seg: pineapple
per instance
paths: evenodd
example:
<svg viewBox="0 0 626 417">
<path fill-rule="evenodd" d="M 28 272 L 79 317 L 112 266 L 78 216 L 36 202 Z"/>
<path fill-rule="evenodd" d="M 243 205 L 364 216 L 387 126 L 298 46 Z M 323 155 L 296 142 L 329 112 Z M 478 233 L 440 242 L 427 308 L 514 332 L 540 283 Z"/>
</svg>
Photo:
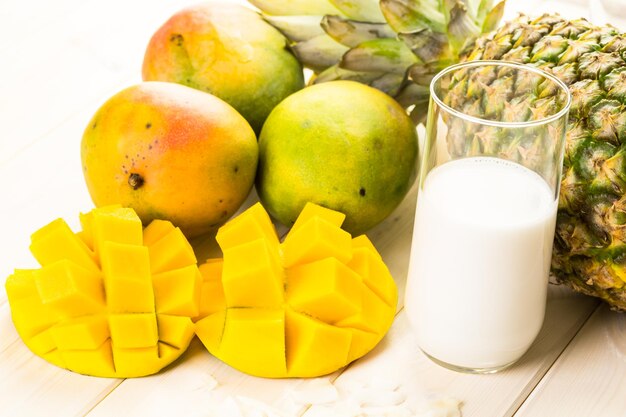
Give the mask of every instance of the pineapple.
<svg viewBox="0 0 626 417">
<path fill-rule="evenodd" d="M 572 96 L 572 101 L 566 138 L 566 145 L 552 264 L 552 271 L 558 282 L 567 284 L 579 292 L 602 298 L 616 310 L 626 310 L 626 63 L 626 36 L 611 26 L 595 26 L 584 19 L 568 21 L 557 15 L 545 15 L 533 20 L 523 15 L 501 26 L 499 30 L 479 38 L 473 49 L 465 51 L 462 58 L 468 60 L 482 59 L 515 61 L 537 66 L 552 73 L 568 85 Z"/>
<path fill-rule="evenodd" d="M 504 9 L 504 0 L 493 7 L 494 0 L 248 0 L 263 11 L 266 20 L 272 24 L 291 40 L 293 52 L 303 64 L 315 72 L 312 82 L 316 83 L 335 80 L 354 80 L 373 86 L 395 98 L 399 103 L 412 110 L 411 114 L 415 121 L 422 121 L 428 105 L 430 80 L 438 71 L 459 60 L 459 54 L 481 34 L 493 30 L 500 20 Z"/>
<path fill-rule="evenodd" d="M 534 20 L 522 15 L 488 34 L 481 34 L 495 29 L 503 13 L 504 0 L 493 7 L 493 0 L 329 0 L 249 0 L 265 13 L 265 18 L 288 37 L 298 58 L 316 73 L 313 82 L 341 79 L 356 80 L 381 89 L 407 107 L 412 106 L 414 121 L 420 121 L 428 104 L 428 84 L 436 72 L 459 60 L 506 60 L 534 65 L 552 73 L 568 85 L 572 96 L 552 264 L 552 272 L 558 282 L 566 284 L 580 292 L 603 299 L 615 310 L 626 312 L 626 37 L 610 26 L 596 26 L 583 19 L 568 21 L 557 15 L 545 15 Z M 491 100 L 480 102 L 495 112 L 509 111 L 516 114 L 530 110 L 527 101 Z M 485 132 L 472 144 L 483 149 L 490 145 L 495 152 L 507 151 Z M 494 97 L 503 97 L 511 87 L 497 77 L 485 80 L 494 90 Z M 541 149 L 525 143 L 522 157 L 529 158 Z M 554 103 L 538 101 L 531 103 L 532 111 L 541 111 Z M 466 106 L 476 105 L 461 94 L 456 99 L 467 100 Z M 537 95 L 541 96 L 541 86 L 537 86 Z"/>
</svg>

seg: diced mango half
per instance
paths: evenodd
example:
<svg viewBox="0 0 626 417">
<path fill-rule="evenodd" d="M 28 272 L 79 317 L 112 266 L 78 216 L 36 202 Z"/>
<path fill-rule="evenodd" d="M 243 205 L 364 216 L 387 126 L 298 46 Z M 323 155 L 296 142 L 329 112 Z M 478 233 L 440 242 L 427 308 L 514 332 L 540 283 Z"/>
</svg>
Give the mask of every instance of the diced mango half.
<svg viewBox="0 0 626 417">
<path fill-rule="evenodd" d="M 74 234 L 63 220 L 56 220 L 33 234 L 31 248 L 42 267 L 35 270 L 17 270 L 6 280 L 6 288 L 15 326 L 25 344 L 36 354 L 53 364 L 80 373 L 97 376 L 122 378 L 149 375 L 157 372 L 178 358 L 187 348 L 195 333 L 194 319 L 199 315 L 203 280 L 191 247 L 180 231 L 169 222 L 156 221 L 144 230 L 134 211 L 116 206 L 108 206 L 80 215 L 83 231 Z M 157 273 L 151 270 L 156 265 Z"/>
<path fill-rule="evenodd" d="M 218 241 L 224 253 L 224 260 L 210 259 L 199 267 L 203 278 L 200 314 L 196 319 L 196 334 L 211 353 L 228 364 L 251 375 L 266 377 L 312 377 L 331 373 L 366 354 L 381 340 L 391 325 L 397 302 L 397 291 L 394 281 L 376 249 L 364 235 L 354 238 L 340 228 L 345 216 L 340 213 L 308 203 L 282 244 L 276 245 L 268 224 L 269 218 L 260 205 L 256 205 L 218 230 Z"/>
</svg>

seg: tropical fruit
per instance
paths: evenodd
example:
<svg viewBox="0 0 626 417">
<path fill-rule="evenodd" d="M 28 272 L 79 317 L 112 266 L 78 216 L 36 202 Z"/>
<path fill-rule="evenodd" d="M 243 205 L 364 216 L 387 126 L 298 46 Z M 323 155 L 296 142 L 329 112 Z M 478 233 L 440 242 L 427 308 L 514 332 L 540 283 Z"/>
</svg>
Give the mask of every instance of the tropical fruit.
<svg viewBox="0 0 626 417">
<path fill-rule="evenodd" d="M 200 320 L 196 322 L 196 333 L 210 352 L 226 363 L 248 374 L 264 377 L 312 377 L 331 373 L 367 353 L 381 340 L 393 321 L 397 302 L 397 291 L 394 281 L 377 251 L 365 235 L 354 238 L 339 227 L 346 216 L 341 213 L 308 203 L 282 244 L 267 213 L 259 203 L 244 212 L 218 230 L 217 240 L 223 252 L 223 259 L 211 259 L 200 267 L 203 279 Z"/>
<path fill-rule="evenodd" d="M 146 225 L 154 219 L 170 220 L 189 237 L 217 230 L 240 206 L 247 197 L 253 185 L 258 161 L 258 147 L 255 135 L 245 119 L 225 102 L 214 96 L 178 84 L 159 82 L 146 82 L 125 89 L 112 97 L 102 105 L 86 127 L 81 144 L 81 154 L 84 177 L 95 206 L 118 204 L 133 208 Z"/>
<path fill-rule="evenodd" d="M 267 119 L 259 139 L 259 164 L 256 185 L 260 199 L 271 215 L 284 224 L 291 226 L 308 201 L 346 214 L 344 229 L 355 235 L 366 231 L 387 217 L 403 199 L 415 179 L 417 159 L 417 140 L 415 128 L 404 109 L 388 96 L 373 88 L 351 81 L 338 81 L 309 87 L 288 97 L 275 108 Z"/>
<path fill-rule="evenodd" d="M 259 14 L 245 7 L 226 3 L 204 3 L 184 9 L 175 14 L 157 30 L 148 44 L 143 63 L 143 80 L 148 81 L 164 81 L 180 83 L 215 95 L 229 103 L 243 115 L 257 133 L 273 107 L 290 94 L 302 88 L 304 84 L 302 67 L 287 47 L 287 40 L 274 28 L 263 20 Z"/>
<path fill-rule="evenodd" d="M 626 50 L 626 38 L 611 26 L 595 26 L 583 19 L 569 21 L 557 15 L 545 15 L 536 19 L 522 16 L 503 25 L 499 30 L 477 40 L 475 48 L 467 53 L 466 59 L 508 60 L 534 65 L 552 73 L 569 86 L 572 98 L 560 195 L 556 234 L 553 253 L 552 270 L 558 281 L 569 285 L 580 292 L 602 298 L 616 310 L 626 310 L 626 237 L 624 233 L 626 221 L 626 177 L 624 169 L 624 160 L 626 137 L 626 62 L 623 57 Z M 483 74 L 470 81 L 484 83 L 494 87 L 493 97 L 503 97 L 512 111 L 522 112 L 528 109 L 508 98 L 516 85 L 502 77 L 494 78 L 492 74 Z M 464 79 L 453 99 L 469 101 L 469 95 L 462 93 L 471 83 Z M 499 100 L 487 99 L 484 103 L 486 111 L 499 111 Z M 479 141 L 480 146 L 493 146 L 498 144 Z M 537 94 L 541 99 L 542 85 L 536 85 Z M 531 78 L 522 82 L 533 83 Z"/>
<path fill-rule="evenodd" d="M 412 117 L 419 121 L 425 117 L 429 94 L 429 82 L 438 71 L 459 60 L 459 54 L 475 40 L 478 35 L 495 29 L 502 15 L 505 2 L 500 0 L 494 8 L 494 0 L 467 0 L 463 1 L 431 0 L 322 0 L 297 1 L 249 0 L 264 12 L 265 18 L 290 39 L 294 52 L 304 65 L 315 71 L 314 83 L 336 80 L 354 80 L 373 86 L 392 96 L 404 106 L 412 108 Z"/>
<path fill-rule="evenodd" d="M 193 250 L 180 230 L 167 221 L 155 220 L 144 231 L 140 220 L 132 209 L 109 205 L 80 216 L 83 231 L 74 234 L 65 221 L 59 218 L 32 234 L 30 249 L 42 268 L 34 270 L 17 270 L 6 280 L 6 289 L 14 324 L 20 336 L 29 349 L 52 364 L 86 375 L 122 378 L 149 375 L 157 372 L 175 360 L 185 351 L 194 335 L 193 319 L 198 315 L 202 280 Z"/>
<path fill-rule="evenodd" d="M 423 120 L 429 93 L 426 87 L 434 74 L 443 67 L 460 60 L 486 59 L 515 61 L 537 66 L 556 75 L 569 86 L 573 101 L 569 123 L 552 266 L 552 271 L 558 280 L 583 293 L 602 298 L 615 310 L 626 310 L 626 267 L 624 227 L 626 211 L 626 177 L 623 173 L 626 92 L 625 38 L 615 27 L 596 26 L 583 19 L 569 21 L 557 15 L 545 15 L 535 19 L 523 16 L 502 25 L 498 30 L 479 36 L 483 32 L 495 29 L 502 15 L 504 1 L 493 7 L 494 1 L 380 0 L 383 22 L 374 7 L 375 0 L 346 1 L 340 0 L 320 0 L 303 3 L 299 2 L 251 0 L 267 14 L 266 18 L 290 38 L 295 52 L 304 63 L 319 72 L 314 82 L 346 78 L 370 84 L 390 94 L 405 106 L 413 106 L 414 120 Z M 494 95 L 484 100 L 485 111 L 494 111 L 506 103 L 508 111 L 528 111 L 518 103 L 509 103 L 505 98 L 516 87 L 497 77 L 485 76 L 477 80 L 494 86 Z M 360 10 L 370 10 L 367 17 L 353 15 Z M 323 15 L 322 32 L 315 25 Z M 483 147 L 495 144 L 478 141 Z M 351 9 L 357 3 L 361 8 Z"/>
</svg>

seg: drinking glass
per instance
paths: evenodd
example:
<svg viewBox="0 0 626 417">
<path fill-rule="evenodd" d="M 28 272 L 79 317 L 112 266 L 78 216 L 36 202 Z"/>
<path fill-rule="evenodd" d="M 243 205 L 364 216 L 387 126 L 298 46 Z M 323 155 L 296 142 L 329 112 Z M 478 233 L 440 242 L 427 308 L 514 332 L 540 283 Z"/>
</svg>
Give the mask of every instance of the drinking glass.
<svg viewBox="0 0 626 417">
<path fill-rule="evenodd" d="M 405 308 L 422 351 L 437 363 L 455 370 L 476 373 L 496 372 L 516 362 L 532 344 L 543 323 L 564 150 L 567 116 L 571 100 L 568 89 L 560 80 L 536 67 L 500 61 L 475 61 L 449 67 L 435 76 L 430 85 L 431 95 L 426 130 L 426 139 L 421 161 L 412 248 L 405 300 Z"/>
</svg>

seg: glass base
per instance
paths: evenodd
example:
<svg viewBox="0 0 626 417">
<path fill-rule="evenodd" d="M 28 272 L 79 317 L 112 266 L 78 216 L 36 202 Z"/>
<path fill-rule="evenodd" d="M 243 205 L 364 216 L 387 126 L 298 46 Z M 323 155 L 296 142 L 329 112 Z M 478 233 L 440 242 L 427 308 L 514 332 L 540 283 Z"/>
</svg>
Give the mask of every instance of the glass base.
<svg viewBox="0 0 626 417">
<path fill-rule="evenodd" d="M 513 365 L 518 361 L 513 361 L 504 365 L 495 367 L 485 368 L 474 368 L 459 366 L 447 363 L 440 360 L 430 355 L 426 352 L 422 350 L 422 351 L 430 360 L 439 365 L 445 368 L 458 372 L 472 374 L 492 374 L 503 370 Z"/>
</svg>

